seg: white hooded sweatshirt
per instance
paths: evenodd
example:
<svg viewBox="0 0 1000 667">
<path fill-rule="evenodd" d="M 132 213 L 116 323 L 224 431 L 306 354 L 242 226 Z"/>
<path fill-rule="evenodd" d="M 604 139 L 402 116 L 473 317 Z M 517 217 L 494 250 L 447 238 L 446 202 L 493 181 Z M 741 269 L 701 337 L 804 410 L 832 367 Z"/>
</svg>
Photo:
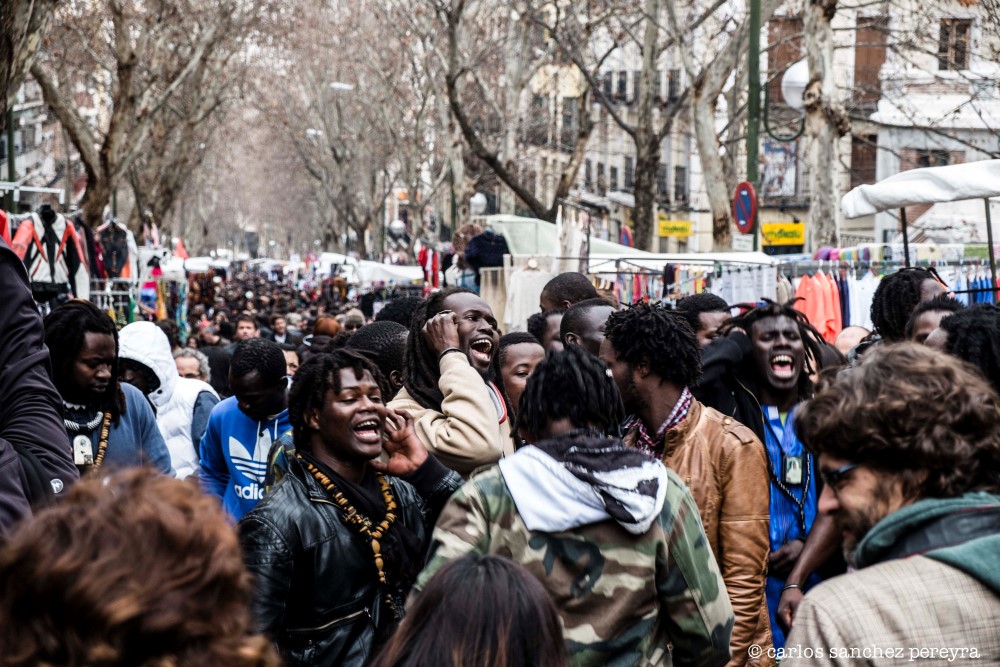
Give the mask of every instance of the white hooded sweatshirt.
<svg viewBox="0 0 1000 667">
<path fill-rule="evenodd" d="M 198 445 L 192 438 L 192 425 L 196 403 L 207 400 L 206 393 L 212 398 L 211 406 L 219 401 L 218 395 L 209 384 L 199 380 L 179 377 L 167 337 L 159 327 L 150 322 L 135 322 L 124 327 L 119 334 L 120 348 L 119 357 L 140 363 L 151 369 L 159 380 L 160 386 L 147 397 L 157 410 L 157 422 L 166 443 L 177 478 L 182 479 L 197 473 L 200 468 Z"/>
</svg>

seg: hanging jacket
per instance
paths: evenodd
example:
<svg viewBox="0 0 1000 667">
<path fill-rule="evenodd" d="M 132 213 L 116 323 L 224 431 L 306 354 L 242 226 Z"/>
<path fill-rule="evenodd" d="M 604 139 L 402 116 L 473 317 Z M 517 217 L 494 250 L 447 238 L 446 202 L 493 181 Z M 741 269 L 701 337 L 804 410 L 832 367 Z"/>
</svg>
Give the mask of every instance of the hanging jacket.
<svg viewBox="0 0 1000 667">
<path fill-rule="evenodd" d="M 72 223 L 59 213 L 51 226 L 44 223 L 37 213 L 32 213 L 20 220 L 11 246 L 26 266 L 33 288 L 37 283 L 57 284 L 68 284 L 76 298 L 88 299 L 90 291 L 89 276 L 80 240 Z"/>
<path fill-rule="evenodd" d="M 119 334 L 119 356 L 142 364 L 151 370 L 160 382 L 159 387 L 147 396 L 156 409 L 156 421 L 166 443 L 176 476 L 183 479 L 200 471 L 198 444 L 206 429 L 209 415 L 220 399 L 211 385 L 199 380 L 179 377 L 167 337 L 159 327 L 150 322 L 135 322 L 124 327 Z"/>
<path fill-rule="evenodd" d="M 138 259 L 138 250 L 133 233 L 123 223 L 110 216 L 105 223 L 96 230 L 102 261 L 107 278 L 128 278 L 134 280 L 139 280 Z"/>
</svg>

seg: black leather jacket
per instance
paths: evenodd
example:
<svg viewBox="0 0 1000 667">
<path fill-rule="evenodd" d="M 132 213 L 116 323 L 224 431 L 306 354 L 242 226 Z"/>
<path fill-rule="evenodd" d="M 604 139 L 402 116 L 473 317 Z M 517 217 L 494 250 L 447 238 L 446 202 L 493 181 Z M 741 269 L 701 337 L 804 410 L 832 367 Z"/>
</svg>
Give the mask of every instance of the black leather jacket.
<svg viewBox="0 0 1000 667">
<path fill-rule="evenodd" d="M 365 665 L 372 657 L 375 641 L 392 622 L 392 615 L 382 598 L 370 547 L 357 537 L 356 530 L 341 521 L 342 511 L 330 499 L 324 488 L 292 457 L 288 473 L 253 511 L 240 520 L 239 532 L 246 565 L 254 578 L 253 613 L 261 631 L 270 634 L 287 665 Z M 398 508 L 398 520 L 427 545 L 437 516 L 450 496 L 463 483 L 460 477 L 432 458 L 406 480 L 389 477 Z"/>
</svg>

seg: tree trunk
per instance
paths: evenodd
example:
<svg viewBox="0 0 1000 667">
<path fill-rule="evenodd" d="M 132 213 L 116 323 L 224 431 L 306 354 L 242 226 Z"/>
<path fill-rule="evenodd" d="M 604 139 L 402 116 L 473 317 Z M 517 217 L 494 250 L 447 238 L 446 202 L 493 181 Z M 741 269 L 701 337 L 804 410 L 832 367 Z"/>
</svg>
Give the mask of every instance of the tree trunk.
<svg viewBox="0 0 1000 667">
<path fill-rule="evenodd" d="M 808 240 L 807 250 L 813 250 L 822 245 L 838 245 L 839 191 L 837 184 L 838 139 L 848 128 L 846 118 L 835 102 L 836 94 L 833 67 L 833 35 L 831 21 L 836 11 L 837 0 L 810 0 L 804 11 L 804 32 L 809 68 L 810 81 L 803 96 L 806 112 L 806 140 L 811 168 L 810 184 L 811 198 L 809 211 Z"/>
<path fill-rule="evenodd" d="M 660 144 L 663 136 L 653 129 L 653 106 L 654 78 L 657 74 L 656 65 L 658 51 L 657 44 L 660 11 L 659 0 L 645 0 L 644 6 L 645 20 L 642 49 L 642 67 L 638 84 L 637 117 L 635 138 L 636 150 L 636 161 L 634 177 L 634 204 L 633 217 L 635 246 L 643 251 L 652 249 L 655 227 L 655 197 L 656 177 L 660 156 Z"/>
<path fill-rule="evenodd" d="M 105 208 L 111 200 L 112 193 L 110 184 L 106 178 L 97 178 L 88 173 L 87 187 L 81 205 L 84 221 L 91 229 L 95 229 L 103 223 L 103 217 Z"/>
<path fill-rule="evenodd" d="M 702 168 L 702 177 L 712 216 L 713 251 L 731 250 L 733 220 L 731 210 L 730 192 L 727 184 L 724 163 L 719 151 L 719 143 L 715 128 L 714 105 L 714 97 L 709 97 L 705 94 L 703 82 L 697 82 L 694 87 L 691 102 L 692 106 L 693 128 Z"/>
<path fill-rule="evenodd" d="M 0 131 L 5 131 L 9 104 L 19 88 L 39 46 L 43 34 L 50 18 L 59 0 L 3 0 L 0 4 Z"/>
<path fill-rule="evenodd" d="M 657 227 L 655 223 L 656 219 L 656 208 L 655 195 L 657 170 L 660 158 L 659 144 L 647 142 L 642 149 L 643 144 L 637 144 L 637 154 L 634 190 L 635 205 L 634 212 L 634 239 L 636 247 L 643 250 L 656 250 L 653 245 Z"/>
</svg>

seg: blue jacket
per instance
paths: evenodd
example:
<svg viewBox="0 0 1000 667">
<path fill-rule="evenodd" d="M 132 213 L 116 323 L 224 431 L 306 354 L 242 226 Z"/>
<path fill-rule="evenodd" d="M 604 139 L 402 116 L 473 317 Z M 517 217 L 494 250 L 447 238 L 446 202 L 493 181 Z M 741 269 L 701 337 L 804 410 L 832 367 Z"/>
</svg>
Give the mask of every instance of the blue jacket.
<svg viewBox="0 0 1000 667">
<path fill-rule="evenodd" d="M 220 402 L 211 412 L 206 430 L 200 442 L 201 484 L 206 491 L 220 498 L 226 511 L 237 521 L 254 508 L 263 497 L 268 454 L 272 443 L 291 430 L 287 409 L 270 421 L 260 422 L 251 419 L 239 410 L 236 398 L 230 397 Z"/>
<path fill-rule="evenodd" d="M 174 476 L 170 456 L 151 407 L 142 393 L 130 384 L 121 382 L 126 401 L 126 410 L 116 427 L 113 423 L 109 433 L 108 444 L 102 466 L 102 470 L 147 465 L 167 475 Z M 100 426 L 90 434 L 93 445 L 93 453 L 97 454 L 99 442 Z"/>
</svg>

